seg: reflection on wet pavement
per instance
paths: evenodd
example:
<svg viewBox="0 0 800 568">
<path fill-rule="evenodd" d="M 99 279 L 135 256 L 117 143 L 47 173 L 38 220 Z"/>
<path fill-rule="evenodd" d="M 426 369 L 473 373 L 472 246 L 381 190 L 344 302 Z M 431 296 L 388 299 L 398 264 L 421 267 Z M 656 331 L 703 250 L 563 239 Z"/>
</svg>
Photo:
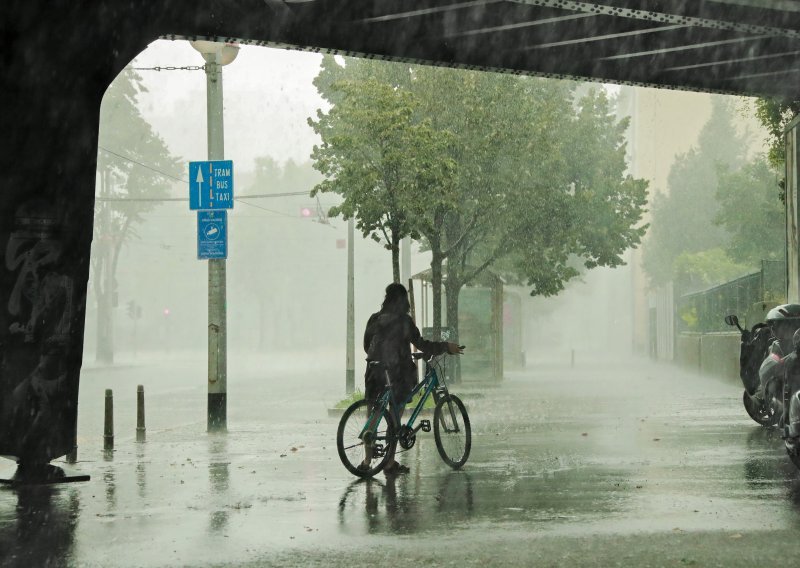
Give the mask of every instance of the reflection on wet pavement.
<svg viewBox="0 0 800 568">
<path fill-rule="evenodd" d="M 116 487 L 114 471 L 114 466 L 111 465 L 106 467 L 102 476 L 105 487 L 105 492 L 107 504 L 107 509 L 111 515 L 117 508 Z"/>
<path fill-rule="evenodd" d="M 227 437 L 223 434 L 209 434 L 208 469 L 210 489 L 209 496 L 212 506 L 209 522 L 209 533 L 220 533 L 227 529 L 229 512 L 225 509 L 223 504 L 227 498 L 229 487 L 229 465 L 227 450 Z"/>
<path fill-rule="evenodd" d="M 431 562 L 444 548 L 471 565 L 493 565 L 488 550 L 506 551 L 505 561 L 526 565 L 514 550 L 536 543 L 537 551 L 552 551 L 553 566 L 566 553 L 586 561 L 586 538 L 597 544 L 592 561 L 597 564 L 625 543 L 625 554 L 638 554 L 629 537 L 642 534 L 663 544 L 665 558 L 676 552 L 667 539 L 703 533 L 706 543 L 756 532 L 776 543 L 800 527 L 800 482 L 796 471 L 785 456 L 779 434 L 753 425 L 742 411 L 736 386 L 646 365 L 639 371 L 594 368 L 578 374 L 570 369 L 531 370 L 510 376 L 500 387 L 486 388 L 470 385 L 455 388 L 467 405 L 473 424 L 473 452 L 465 468 L 453 472 L 439 458 L 431 434 L 420 435 L 417 445 L 397 457 L 412 469 L 408 475 L 357 481 L 339 463 L 334 440 L 337 418 L 328 417 L 317 401 L 280 398 L 259 380 L 237 386 L 252 395 L 232 400 L 230 433 L 207 435 L 203 421 L 175 420 L 187 426 L 149 431 L 146 444 L 119 435 L 113 455 L 103 453 L 101 431 L 82 436 L 80 470 L 92 473 L 91 482 L 68 486 L 0 491 L 0 565 L 74 564 L 139 566 L 240 564 L 267 565 L 324 565 L 370 565 L 368 556 L 353 562 L 352 551 L 380 548 L 387 557 Z M 744 556 L 725 540 L 716 554 Z"/>
<path fill-rule="evenodd" d="M 0 566 L 57 566 L 69 564 L 73 554 L 76 528 L 79 523 L 81 508 L 79 491 L 73 488 L 44 486 L 32 488 L 24 488 L 14 491 L 3 489 L 0 497 L 5 503 L 12 498 L 12 493 L 16 500 L 16 505 L 11 511 L 4 507 L 0 509 Z"/>
<path fill-rule="evenodd" d="M 391 476 L 365 480 L 356 480 L 350 483 L 343 492 L 338 505 L 339 528 L 343 534 L 411 534 L 434 530 L 451 529 L 472 519 L 474 504 L 471 478 L 467 472 L 443 473 L 438 484 L 438 489 L 426 502 L 423 498 L 420 481 L 407 476 Z"/>
<path fill-rule="evenodd" d="M 138 495 L 141 499 L 145 497 L 147 492 L 146 444 L 140 442 L 136 447 L 136 482 L 138 489 Z"/>
</svg>

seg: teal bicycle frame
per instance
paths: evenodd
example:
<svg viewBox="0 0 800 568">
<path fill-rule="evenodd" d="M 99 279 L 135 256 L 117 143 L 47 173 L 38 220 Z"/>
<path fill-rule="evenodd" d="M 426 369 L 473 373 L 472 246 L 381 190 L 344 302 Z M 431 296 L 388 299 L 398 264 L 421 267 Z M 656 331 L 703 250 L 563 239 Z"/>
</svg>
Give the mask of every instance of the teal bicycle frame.
<svg viewBox="0 0 800 568">
<path fill-rule="evenodd" d="M 434 366 L 426 360 L 426 371 L 424 379 L 414 387 L 405 403 L 407 404 L 424 388 L 424 392 L 405 425 L 411 429 L 415 421 L 421 412 L 430 395 L 434 394 L 434 400 L 439 401 L 436 390 L 440 385 L 439 376 Z M 395 419 L 398 429 L 402 426 L 400 418 L 397 414 L 397 402 L 394 398 L 391 387 L 388 371 L 384 369 L 387 376 L 387 384 L 383 393 L 378 399 L 375 409 L 371 411 L 369 417 L 360 434 L 361 439 L 370 428 L 375 434 L 381 419 L 375 420 L 376 413 L 379 418 L 388 406 L 391 410 L 391 414 Z M 412 431 L 416 433 L 423 426 L 421 425 Z M 399 434 L 395 431 L 395 437 Z M 370 427 L 374 422 L 374 427 Z"/>
</svg>

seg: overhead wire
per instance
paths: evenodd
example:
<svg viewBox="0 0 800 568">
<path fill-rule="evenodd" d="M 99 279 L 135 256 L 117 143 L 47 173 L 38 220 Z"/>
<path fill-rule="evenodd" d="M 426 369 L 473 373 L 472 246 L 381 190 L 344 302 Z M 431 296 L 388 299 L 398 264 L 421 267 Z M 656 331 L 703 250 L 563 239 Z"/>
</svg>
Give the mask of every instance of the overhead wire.
<svg viewBox="0 0 800 568">
<path fill-rule="evenodd" d="M 180 178 L 156 168 L 143 163 L 128 156 L 123 155 L 98 145 L 98 148 L 110 154 L 155 172 L 160 174 L 165 177 L 178 181 L 190 183 L 188 179 L 184 178 Z"/>
<path fill-rule="evenodd" d="M 234 199 L 252 207 L 288 217 L 293 217 L 291 215 L 267 208 L 258 206 L 241 200 L 248 199 L 255 199 L 297 196 L 304 195 L 308 197 L 309 193 L 305 191 L 298 191 L 296 192 L 287 192 L 271 194 L 259 194 L 241 195 L 233 198 Z M 188 201 L 190 198 L 170 197 L 158 198 L 136 197 L 96 197 L 96 201 L 120 202 L 124 201 L 139 202 L 159 202 L 182 201 Z M 108 149 L 102 146 L 97 146 L 102 150 L 110 154 L 160 174 L 165 177 L 178 181 L 186 183 L 191 183 L 187 178 L 180 178 L 119 153 Z"/>
</svg>

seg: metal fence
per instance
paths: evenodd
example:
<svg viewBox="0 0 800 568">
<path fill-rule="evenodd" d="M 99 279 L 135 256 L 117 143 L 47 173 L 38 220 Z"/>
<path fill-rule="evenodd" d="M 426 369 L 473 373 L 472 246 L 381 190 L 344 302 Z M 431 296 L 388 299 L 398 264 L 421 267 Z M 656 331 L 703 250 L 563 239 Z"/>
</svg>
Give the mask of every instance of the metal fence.
<svg viewBox="0 0 800 568">
<path fill-rule="evenodd" d="M 728 314 L 736 314 L 741 317 L 749 311 L 754 304 L 761 302 L 782 303 L 786 302 L 786 273 L 784 261 L 770 261 L 764 260 L 760 271 L 740 277 L 734 280 L 703 291 L 685 295 L 677 298 L 677 331 L 705 332 L 724 331 L 731 330 L 724 324 L 724 316 Z"/>
</svg>

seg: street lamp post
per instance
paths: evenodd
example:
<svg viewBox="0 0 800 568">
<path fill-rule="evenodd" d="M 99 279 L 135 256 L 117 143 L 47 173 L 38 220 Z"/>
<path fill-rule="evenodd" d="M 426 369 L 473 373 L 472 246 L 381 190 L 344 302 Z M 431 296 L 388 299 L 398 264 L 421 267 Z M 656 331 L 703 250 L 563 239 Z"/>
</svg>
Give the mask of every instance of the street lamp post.
<svg viewBox="0 0 800 568">
<path fill-rule="evenodd" d="M 208 413 L 207 428 L 208 432 L 227 430 L 227 355 L 226 312 L 226 259 L 209 259 L 208 264 Z M 191 46 L 201 53 L 206 62 L 205 67 L 207 91 L 207 124 L 208 160 L 224 160 L 223 99 L 222 66 L 229 64 L 235 59 L 239 49 L 238 45 L 207 41 L 192 41 Z"/>
<path fill-rule="evenodd" d="M 348 260 L 347 293 L 347 333 L 346 356 L 346 394 L 348 395 L 354 392 L 355 388 L 355 338 L 354 315 L 354 220 L 352 216 L 348 221 L 348 236 L 347 240 Z"/>
</svg>

